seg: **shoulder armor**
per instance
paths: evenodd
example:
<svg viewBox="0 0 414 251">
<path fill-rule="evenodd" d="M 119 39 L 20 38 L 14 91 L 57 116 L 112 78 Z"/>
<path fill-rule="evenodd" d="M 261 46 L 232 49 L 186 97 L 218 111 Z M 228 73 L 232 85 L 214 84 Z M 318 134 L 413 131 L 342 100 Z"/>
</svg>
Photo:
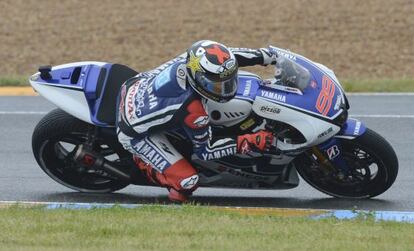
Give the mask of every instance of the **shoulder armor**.
<svg viewBox="0 0 414 251">
<path fill-rule="evenodd" d="M 188 91 L 186 81 L 187 74 L 185 68 L 185 64 L 181 63 L 177 63 L 168 67 L 161 72 L 154 80 L 154 86 L 157 96 L 170 97 L 175 97 L 179 96 Z"/>
</svg>

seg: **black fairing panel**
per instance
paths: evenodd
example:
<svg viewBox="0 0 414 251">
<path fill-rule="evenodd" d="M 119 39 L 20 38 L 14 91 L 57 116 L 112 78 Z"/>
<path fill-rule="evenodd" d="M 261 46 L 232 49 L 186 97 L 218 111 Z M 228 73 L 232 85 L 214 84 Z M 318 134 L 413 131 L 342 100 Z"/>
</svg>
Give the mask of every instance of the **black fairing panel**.
<svg viewBox="0 0 414 251">
<path fill-rule="evenodd" d="M 100 81 L 98 81 L 97 89 L 98 93 L 102 92 L 102 100 L 97 113 L 97 119 L 102 122 L 112 125 L 115 125 L 116 113 L 116 102 L 119 90 L 121 86 L 125 81 L 138 74 L 136 71 L 124 65 L 118 64 L 113 64 L 108 73 L 108 78 L 107 76 L 106 81 L 102 81 L 100 76 Z"/>
</svg>

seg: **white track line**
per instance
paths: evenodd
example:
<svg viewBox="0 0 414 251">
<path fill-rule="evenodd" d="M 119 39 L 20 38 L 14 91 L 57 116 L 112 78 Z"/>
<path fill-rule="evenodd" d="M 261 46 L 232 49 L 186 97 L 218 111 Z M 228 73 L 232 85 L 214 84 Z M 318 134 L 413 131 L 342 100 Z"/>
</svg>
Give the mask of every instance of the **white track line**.
<svg viewBox="0 0 414 251">
<path fill-rule="evenodd" d="M 0 115 L 32 115 L 30 114 L 38 115 L 42 115 L 47 114 L 47 112 L 39 111 L 0 111 Z"/>
<path fill-rule="evenodd" d="M 369 93 L 363 92 L 359 93 L 355 92 L 356 93 L 346 93 L 346 96 L 414 96 L 414 92 L 401 93 L 399 92 L 392 93 L 388 92 L 377 92 Z"/>
<path fill-rule="evenodd" d="M 348 116 L 358 118 L 390 118 L 403 119 L 407 118 L 410 119 L 414 118 L 414 115 L 392 115 L 386 114 L 388 115 L 378 114 L 351 114 Z"/>
</svg>

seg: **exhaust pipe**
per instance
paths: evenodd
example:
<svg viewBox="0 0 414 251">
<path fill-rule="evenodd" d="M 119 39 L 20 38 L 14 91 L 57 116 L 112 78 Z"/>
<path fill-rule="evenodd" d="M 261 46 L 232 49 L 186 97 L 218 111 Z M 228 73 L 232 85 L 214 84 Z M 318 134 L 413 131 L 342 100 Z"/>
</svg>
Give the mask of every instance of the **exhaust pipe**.
<svg viewBox="0 0 414 251">
<path fill-rule="evenodd" d="M 75 161 L 87 167 L 99 169 L 103 170 L 109 174 L 114 176 L 123 181 L 131 183 L 131 174 L 125 172 L 117 167 L 113 165 L 102 156 L 101 156 L 92 150 L 88 148 L 81 144 L 76 151 L 74 158 Z"/>
</svg>

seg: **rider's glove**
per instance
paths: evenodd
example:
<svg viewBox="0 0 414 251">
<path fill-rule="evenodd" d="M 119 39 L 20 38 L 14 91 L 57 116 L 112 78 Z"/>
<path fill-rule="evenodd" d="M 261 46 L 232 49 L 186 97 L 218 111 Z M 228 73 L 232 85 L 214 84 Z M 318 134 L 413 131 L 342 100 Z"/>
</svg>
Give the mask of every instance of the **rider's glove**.
<svg viewBox="0 0 414 251">
<path fill-rule="evenodd" d="M 277 57 L 277 53 L 276 53 L 268 48 L 261 48 L 258 50 L 260 50 L 263 56 L 263 65 L 266 65 L 264 66 L 271 64 L 273 65 L 276 64 Z"/>
<path fill-rule="evenodd" d="M 265 152 L 269 150 L 272 144 L 274 137 L 272 133 L 267 131 L 262 130 L 258 132 L 253 134 L 249 134 L 241 135 L 237 137 L 237 149 L 238 153 L 247 154 L 245 153 L 254 152 Z"/>
</svg>

